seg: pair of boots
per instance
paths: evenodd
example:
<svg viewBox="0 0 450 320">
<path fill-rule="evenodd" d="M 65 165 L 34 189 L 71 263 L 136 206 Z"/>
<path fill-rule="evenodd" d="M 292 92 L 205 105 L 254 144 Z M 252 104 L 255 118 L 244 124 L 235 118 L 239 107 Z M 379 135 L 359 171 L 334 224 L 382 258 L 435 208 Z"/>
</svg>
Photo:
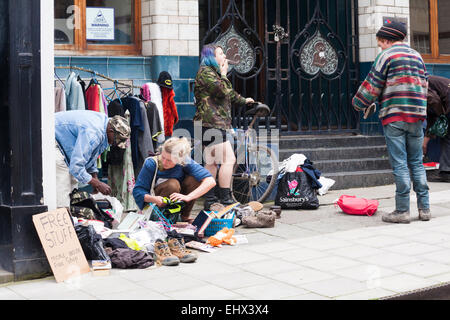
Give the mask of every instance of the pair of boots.
<svg viewBox="0 0 450 320">
<path fill-rule="evenodd" d="M 223 188 L 216 186 L 208 191 L 205 195 L 204 210 L 209 211 L 212 204 L 217 203 L 219 202 L 225 206 L 235 203 L 230 188 Z M 219 197 L 219 199 L 216 195 L 216 189 L 217 189 Z"/>
</svg>

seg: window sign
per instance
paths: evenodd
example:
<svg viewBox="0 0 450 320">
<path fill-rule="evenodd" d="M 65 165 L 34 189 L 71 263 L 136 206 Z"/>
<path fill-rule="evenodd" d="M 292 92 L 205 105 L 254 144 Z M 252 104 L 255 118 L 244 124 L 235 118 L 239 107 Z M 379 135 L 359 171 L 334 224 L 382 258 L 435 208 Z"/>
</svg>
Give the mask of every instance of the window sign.
<svg viewBox="0 0 450 320">
<path fill-rule="evenodd" d="M 86 40 L 115 40 L 114 33 L 115 28 L 114 21 L 114 8 L 96 7 L 86 7 Z"/>
</svg>

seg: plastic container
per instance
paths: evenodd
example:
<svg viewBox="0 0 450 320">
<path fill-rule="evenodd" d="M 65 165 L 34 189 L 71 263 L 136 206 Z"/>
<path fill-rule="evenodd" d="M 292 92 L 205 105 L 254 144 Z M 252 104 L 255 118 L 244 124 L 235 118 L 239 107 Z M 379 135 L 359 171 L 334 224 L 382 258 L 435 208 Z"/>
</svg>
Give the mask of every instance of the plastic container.
<svg viewBox="0 0 450 320">
<path fill-rule="evenodd" d="M 216 218 L 211 220 L 211 221 L 204 231 L 204 235 L 207 236 L 211 236 L 215 234 L 219 231 L 226 227 L 230 229 L 234 227 L 233 226 L 235 218 L 235 212 L 233 212 L 233 214 L 232 218 L 228 219 L 220 219 Z"/>
</svg>

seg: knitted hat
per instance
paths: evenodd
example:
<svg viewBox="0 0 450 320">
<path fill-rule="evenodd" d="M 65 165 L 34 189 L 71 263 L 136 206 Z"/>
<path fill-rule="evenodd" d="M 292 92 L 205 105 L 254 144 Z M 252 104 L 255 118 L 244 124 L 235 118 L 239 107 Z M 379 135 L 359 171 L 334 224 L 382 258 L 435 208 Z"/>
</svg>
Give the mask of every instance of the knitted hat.
<svg viewBox="0 0 450 320">
<path fill-rule="evenodd" d="M 172 79 L 170 74 L 166 71 L 162 71 L 159 75 L 159 77 L 157 81 L 157 84 L 160 86 L 165 87 L 169 89 L 173 89 L 172 84 Z"/>
<path fill-rule="evenodd" d="M 405 25 L 404 24 L 399 22 L 393 21 L 394 22 L 387 23 L 382 26 L 377 33 L 376 36 L 380 38 L 395 41 L 403 41 L 407 34 L 407 30 Z"/>
</svg>

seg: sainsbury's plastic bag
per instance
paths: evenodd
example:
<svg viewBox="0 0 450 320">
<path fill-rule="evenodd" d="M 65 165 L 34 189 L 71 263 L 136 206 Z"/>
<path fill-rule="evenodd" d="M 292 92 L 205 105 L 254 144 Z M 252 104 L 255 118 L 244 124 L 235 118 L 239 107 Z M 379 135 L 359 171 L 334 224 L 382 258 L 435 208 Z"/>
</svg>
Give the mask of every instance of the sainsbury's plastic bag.
<svg viewBox="0 0 450 320">
<path fill-rule="evenodd" d="M 319 201 L 315 189 L 312 188 L 311 182 L 309 176 L 302 171 L 297 171 L 295 172 L 286 172 L 279 182 L 275 200 L 275 205 L 281 206 L 282 209 L 317 209 L 319 206 Z"/>
</svg>

